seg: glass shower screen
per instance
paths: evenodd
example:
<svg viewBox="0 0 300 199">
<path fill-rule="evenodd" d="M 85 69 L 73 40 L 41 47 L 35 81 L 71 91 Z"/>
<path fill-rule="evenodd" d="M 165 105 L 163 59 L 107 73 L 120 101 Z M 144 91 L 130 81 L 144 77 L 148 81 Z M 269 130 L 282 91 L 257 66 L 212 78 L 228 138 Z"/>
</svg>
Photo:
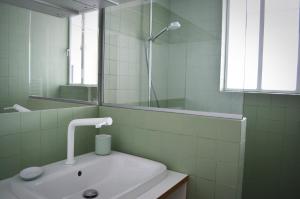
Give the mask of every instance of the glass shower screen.
<svg viewBox="0 0 300 199">
<path fill-rule="evenodd" d="M 184 2 L 180 0 L 138 0 L 105 9 L 105 55 L 103 87 L 104 103 L 113 105 L 150 107 L 185 110 L 242 114 L 243 95 L 235 93 L 221 93 L 219 90 L 221 34 L 221 7 L 220 2 L 208 0 Z"/>
</svg>

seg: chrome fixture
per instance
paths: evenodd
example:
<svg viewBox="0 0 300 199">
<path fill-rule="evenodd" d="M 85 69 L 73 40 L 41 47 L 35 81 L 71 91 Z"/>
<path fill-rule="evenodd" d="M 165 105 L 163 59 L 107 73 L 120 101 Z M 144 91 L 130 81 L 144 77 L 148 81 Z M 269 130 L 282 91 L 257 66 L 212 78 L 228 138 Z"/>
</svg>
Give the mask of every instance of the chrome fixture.
<svg viewBox="0 0 300 199">
<path fill-rule="evenodd" d="M 169 25 L 164 28 L 158 33 L 156 35 L 152 36 L 147 40 L 152 41 L 153 41 L 153 42 L 164 33 L 170 31 L 179 29 L 181 26 L 180 22 L 176 21 L 175 22 L 171 22 Z"/>
<path fill-rule="evenodd" d="M 180 22 L 176 21 L 172 22 L 167 26 L 160 31 L 160 32 L 153 36 L 152 33 L 152 11 L 153 13 L 152 6 L 152 2 L 151 0 L 150 9 L 150 36 L 147 41 L 145 47 L 145 52 L 146 64 L 148 76 L 148 105 L 150 108 L 151 104 L 151 93 L 153 93 L 155 99 L 156 105 L 159 109 L 160 106 L 157 94 L 152 81 L 152 43 L 158 38 L 166 32 L 179 29 L 181 26 Z"/>
</svg>

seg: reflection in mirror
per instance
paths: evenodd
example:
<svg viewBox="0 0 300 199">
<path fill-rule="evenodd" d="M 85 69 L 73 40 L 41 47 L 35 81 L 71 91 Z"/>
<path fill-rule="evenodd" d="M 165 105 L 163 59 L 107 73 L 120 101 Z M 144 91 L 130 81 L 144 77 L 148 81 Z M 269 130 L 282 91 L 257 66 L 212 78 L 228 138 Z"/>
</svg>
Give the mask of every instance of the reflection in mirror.
<svg viewBox="0 0 300 199">
<path fill-rule="evenodd" d="M 52 16 L 2 3 L 0 3 L 0 112 L 23 111 L 27 109 L 32 110 L 67 107 L 74 106 L 83 106 L 77 103 L 79 102 L 97 103 L 98 59 L 98 11 L 93 11 L 69 18 L 61 18 Z M 63 99 L 63 103 L 56 100 Z M 55 99 L 56 101 L 52 101 L 46 99 Z M 75 18 L 81 18 L 76 22 Z"/>
<path fill-rule="evenodd" d="M 274 0 L 270 1 L 258 0 L 253 0 L 249 1 L 245 0 L 224 0 L 224 11 L 225 15 L 224 20 L 226 26 L 223 30 L 225 46 L 223 54 L 224 62 L 224 77 L 221 77 L 221 89 L 228 91 L 264 92 L 285 93 L 300 93 L 300 78 L 297 74 L 299 63 L 299 1 L 290 1 Z"/>
</svg>

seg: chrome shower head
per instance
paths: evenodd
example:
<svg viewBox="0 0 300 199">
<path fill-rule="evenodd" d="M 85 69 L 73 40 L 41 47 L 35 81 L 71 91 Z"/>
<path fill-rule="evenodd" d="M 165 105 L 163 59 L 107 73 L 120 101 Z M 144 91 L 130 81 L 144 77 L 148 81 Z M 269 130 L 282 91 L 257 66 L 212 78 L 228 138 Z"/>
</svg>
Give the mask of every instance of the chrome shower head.
<svg viewBox="0 0 300 199">
<path fill-rule="evenodd" d="M 176 21 L 175 22 L 171 22 L 168 26 L 164 28 L 158 33 L 154 36 L 152 36 L 147 40 L 149 41 L 153 41 L 155 40 L 164 33 L 168 31 L 176 30 L 180 28 L 181 28 L 181 26 L 180 22 Z"/>
<path fill-rule="evenodd" d="M 181 28 L 181 26 L 180 22 L 176 21 L 175 22 L 171 22 L 167 28 L 168 32 L 170 30 L 175 30 Z"/>
</svg>

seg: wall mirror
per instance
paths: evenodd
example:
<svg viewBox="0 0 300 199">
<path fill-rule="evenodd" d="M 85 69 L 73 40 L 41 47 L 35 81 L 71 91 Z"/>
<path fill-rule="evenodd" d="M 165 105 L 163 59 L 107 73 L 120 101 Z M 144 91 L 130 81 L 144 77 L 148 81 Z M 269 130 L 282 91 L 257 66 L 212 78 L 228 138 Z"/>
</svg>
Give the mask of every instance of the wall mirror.
<svg viewBox="0 0 300 199">
<path fill-rule="evenodd" d="M 221 90 L 227 91 L 273 93 L 296 94 L 300 94 L 299 35 L 299 0 L 291 0 L 287 1 L 281 0 L 223 0 L 223 43 L 221 79 Z"/>
<path fill-rule="evenodd" d="M 81 106 L 77 103 L 97 104 L 98 66 L 98 11 L 94 8 L 81 14 L 77 13 L 67 13 L 71 16 L 64 16 L 65 13 L 56 10 L 52 10 L 54 7 L 44 9 L 46 14 L 22 7 L 22 1 L 13 1 L 21 3 L 21 7 L 5 3 L 0 1 L 0 112 L 22 111 L 65 107 L 76 106 Z M 35 6 L 30 4 L 34 10 Z M 44 5 L 42 3 L 39 8 Z"/>
</svg>

